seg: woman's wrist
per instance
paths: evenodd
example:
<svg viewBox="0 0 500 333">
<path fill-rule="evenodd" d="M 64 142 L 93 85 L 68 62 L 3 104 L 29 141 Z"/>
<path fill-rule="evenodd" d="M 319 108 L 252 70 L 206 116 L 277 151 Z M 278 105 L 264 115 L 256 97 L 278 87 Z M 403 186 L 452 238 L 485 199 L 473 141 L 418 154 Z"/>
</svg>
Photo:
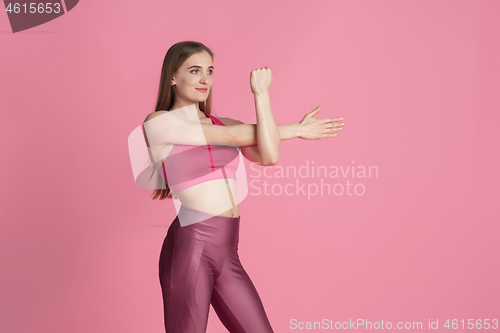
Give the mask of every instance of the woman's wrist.
<svg viewBox="0 0 500 333">
<path fill-rule="evenodd" d="M 301 138 L 302 132 L 302 125 L 299 123 L 294 123 L 293 125 L 295 126 L 293 127 L 294 133 L 294 137 L 297 138 Z"/>
<path fill-rule="evenodd" d="M 269 98 L 269 92 L 267 91 L 262 92 L 254 93 L 254 98 Z"/>
</svg>

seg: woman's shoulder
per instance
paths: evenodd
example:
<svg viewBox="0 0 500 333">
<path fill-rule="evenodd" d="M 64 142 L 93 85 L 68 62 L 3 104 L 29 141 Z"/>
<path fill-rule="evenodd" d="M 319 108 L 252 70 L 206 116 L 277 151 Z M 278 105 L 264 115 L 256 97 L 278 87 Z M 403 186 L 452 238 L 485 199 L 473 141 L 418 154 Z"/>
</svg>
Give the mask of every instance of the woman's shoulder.
<svg viewBox="0 0 500 333">
<path fill-rule="evenodd" d="M 143 121 L 145 122 L 163 114 L 170 111 L 162 110 L 161 110 L 159 111 L 155 111 L 147 115 L 146 119 Z"/>
</svg>

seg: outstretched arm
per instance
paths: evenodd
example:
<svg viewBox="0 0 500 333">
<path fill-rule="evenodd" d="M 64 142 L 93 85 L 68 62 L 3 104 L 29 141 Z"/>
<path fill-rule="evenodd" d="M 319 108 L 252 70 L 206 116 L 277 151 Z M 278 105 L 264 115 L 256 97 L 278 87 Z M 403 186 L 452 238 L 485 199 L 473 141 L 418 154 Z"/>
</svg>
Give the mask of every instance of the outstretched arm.
<svg viewBox="0 0 500 333">
<path fill-rule="evenodd" d="M 238 129 L 237 133 L 238 141 L 242 143 L 247 143 L 246 145 L 237 145 L 242 146 L 250 146 L 257 145 L 256 139 L 256 124 L 246 124 L 238 120 L 230 118 L 218 118 L 223 122 L 225 126 L 229 126 L 238 125 L 237 127 L 233 127 Z M 291 124 L 287 124 L 277 125 L 280 135 L 281 141 L 296 138 L 298 138 L 300 134 L 299 135 L 300 126 L 296 123 Z M 248 144 L 248 143 L 253 142 L 253 144 Z"/>
<path fill-rule="evenodd" d="M 299 123 L 277 125 L 279 132 L 282 141 L 296 138 L 300 138 L 310 140 L 316 140 L 335 137 L 344 124 L 342 117 L 317 118 L 313 118 L 319 111 L 322 107 L 318 107 L 305 115 Z M 219 118 L 225 125 L 234 128 L 236 137 L 243 144 L 239 144 L 243 155 L 251 162 L 262 165 L 273 165 L 271 164 L 264 164 L 260 155 L 256 141 L 256 124 L 245 124 L 239 120 L 228 118 Z M 254 144 L 247 144 L 250 143 L 254 142 Z"/>
</svg>

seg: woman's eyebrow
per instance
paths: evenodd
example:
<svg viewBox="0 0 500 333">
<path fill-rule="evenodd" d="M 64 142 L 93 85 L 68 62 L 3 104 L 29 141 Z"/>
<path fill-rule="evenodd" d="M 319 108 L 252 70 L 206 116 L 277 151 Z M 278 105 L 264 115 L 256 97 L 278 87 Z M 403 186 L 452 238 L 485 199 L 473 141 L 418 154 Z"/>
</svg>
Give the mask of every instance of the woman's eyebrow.
<svg viewBox="0 0 500 333">
<path fill-rule="evenodd" d="M 192 65 L 194 66 L 191 66 L 187 69 L 196 68 L 201 68 L 203 67 L 196 65 Z M 214 69 L 214 66 L 210 66 L 207 68 L 210 68 Z"/>
</svg>

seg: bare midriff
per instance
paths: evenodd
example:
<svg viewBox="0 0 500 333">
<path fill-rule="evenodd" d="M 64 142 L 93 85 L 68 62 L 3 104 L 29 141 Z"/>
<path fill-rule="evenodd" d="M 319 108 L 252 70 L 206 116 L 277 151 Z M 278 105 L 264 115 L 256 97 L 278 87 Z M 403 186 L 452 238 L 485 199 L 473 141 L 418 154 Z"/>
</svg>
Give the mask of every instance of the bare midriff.
<svg viewBox="0 0 500 333">
<path fill-rule="evenodd" d="M 225 179 L 217 179 L 197 184 L 181 191 L 175 195 L 185 207 L 214 215 L 229 217 L 239 217 L 239 208 L 237 195 L 236 180 L 231 178 Z"/>
</svg>

